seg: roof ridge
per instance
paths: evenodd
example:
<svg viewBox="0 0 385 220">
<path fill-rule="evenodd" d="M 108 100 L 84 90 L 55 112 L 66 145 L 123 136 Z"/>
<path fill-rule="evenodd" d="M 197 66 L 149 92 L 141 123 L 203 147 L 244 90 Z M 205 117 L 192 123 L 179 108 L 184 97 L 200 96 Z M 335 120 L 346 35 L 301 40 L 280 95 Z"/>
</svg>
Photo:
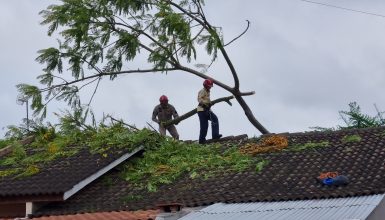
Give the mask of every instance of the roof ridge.
<svg viewBox="0 0 385 220">
<path fill-rule="evenodd" d="M 262 137 L 274 135 L 308 135 L 324 133 L 330 134 L 331 133 L 353 133 L 359 131 L 363 131 L 380 130 L 384 130 L 385 128 L 385 126 L 378 126 L 376 127 L 355 128 L 349 128 L 337 130 L 318 131 L 316 130 L 311 131 L 293 132 L 294 133 L 288 132 L 276 133 L 264 134 L 260 136 Z"/>
</svg>

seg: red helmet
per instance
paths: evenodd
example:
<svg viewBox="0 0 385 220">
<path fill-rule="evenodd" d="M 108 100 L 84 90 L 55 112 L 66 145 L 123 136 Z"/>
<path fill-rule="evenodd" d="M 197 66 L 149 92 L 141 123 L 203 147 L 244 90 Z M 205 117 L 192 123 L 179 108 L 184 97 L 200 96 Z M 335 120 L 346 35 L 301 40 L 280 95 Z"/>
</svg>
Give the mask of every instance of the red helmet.
<svg viewBox="0 0 385 220">
<path fill-rule="evenodd" d="M 160 103 L 167 103 L 168 101 L 168 97 L 164 95 L 162 95 L 159 99 Z"/>
<path fill-rule="evenodd" d="M 213 87 L 213 81 L 209 79 L 207 79 L 203 82 L 203 86 L 205 87 L 209 87 L 209 88 Z"/>
</svg>

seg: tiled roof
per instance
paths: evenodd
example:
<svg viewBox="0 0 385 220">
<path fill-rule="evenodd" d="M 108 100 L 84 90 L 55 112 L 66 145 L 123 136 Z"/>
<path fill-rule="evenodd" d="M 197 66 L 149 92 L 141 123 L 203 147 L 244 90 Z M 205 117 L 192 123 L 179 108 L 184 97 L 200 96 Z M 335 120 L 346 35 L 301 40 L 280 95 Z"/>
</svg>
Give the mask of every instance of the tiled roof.
<svg viewBox="0 0 385 220">
<path fill-rule="evenodd" d="M 33 218 L 35 220 L 154 220 L 159 212 L 158 210 L 149 210 L 147 211 L 130 211 L 112 212 L 108 212 L 86 213 L 72 215 L 52 216 L 47 216 L 43 217 Z"/>
<path fill-rule="evenodd" d="M 260 154 L 256 156 L 269 162 L 260 172 L 256 172 L 254 167 L 242 172 L 225 171 L 207 179 L 198 178 L 192 179 L 187 175 L 170 184 L 159 187 L 158 191 L 151 193 L 146 190 L 134 190 L 130 183 L 120 178 L 119 169 L 115 169 L 88 186 L 65 202 L 55 202 L 38 211 L 37 215 L 55 215 L 94 211 L 105 211 L 151 209 L 160 203 L 181 203 L 188 207 L 203 206 L 221 202 L 228 203 L 299 200 L 332 198 L 379 194 L 385 193 L 385 127 L 345 130 L 330 132 L 316 132 L 281 134 L 286 136 L 290 145 L 327 142 L 329 147 L 313 149 L 307 149 L 299 151 L 283 151 L 275 153 Z M 349 184 L 345 186 L 325 186 L 315 180 L 320 173 L 334 171 L 349 178 Z M 224 147 L 228 145 L 236 145 L 240 146 L 255 139 L 234 138 L 225 142 L 221 142 Z M 350 141 L 345 138 L 353 135 L 360 138 Z M 110 179 L 106 185 L 106 178 Z"/>
<path fill-rule="evenodd" d="M 0 201 L 18 197 L 25 197 L 33 201 L 39 196 L 50 196 L 48 195 L 59 196 L 56 198 L 63 198 L 63 193 L 71 189 L 78 183 L 83 180 L 94 174 L 124 155 L 131 151 L 127 149 L 114 150 L 114 153 L 110 153 L 105 157 L 96 153 L 92 153 L 87 149 L 82 149 L 76 154 L 69 157 L 62 157 L 56 160 L 43 165 L 38 173 L 31 176 L 15 178 L 14 176 L 11 176 L 0 178 Z M 6 166 L 0 167 L 0 171 L 10 168 Z"/>
</svg>

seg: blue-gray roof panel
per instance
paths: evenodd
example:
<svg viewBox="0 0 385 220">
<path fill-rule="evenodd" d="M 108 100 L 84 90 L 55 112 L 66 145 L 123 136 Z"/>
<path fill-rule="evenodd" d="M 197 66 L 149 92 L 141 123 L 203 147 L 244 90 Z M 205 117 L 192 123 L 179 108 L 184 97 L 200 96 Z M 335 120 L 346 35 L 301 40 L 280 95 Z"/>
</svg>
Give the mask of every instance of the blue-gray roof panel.
<svg viewBox="0 0 385 220">
<path fill-rule="evenodd" d="M 294 201 L 272 202 L 242 203 L 230 204 L 218 203 L 207 207 L 201 210 L 194 211 L 180 219 L 182 220 L 214 220 L 218 219 L 225 220 L 235 219 L 250 220 L 297 220 L 306 219 L 331 220 L 366 219 L 369 215 L 384 198 L 384 194 L 380 195 L 376 195 L 356 197 L 331 199 Z"/>
</svg>

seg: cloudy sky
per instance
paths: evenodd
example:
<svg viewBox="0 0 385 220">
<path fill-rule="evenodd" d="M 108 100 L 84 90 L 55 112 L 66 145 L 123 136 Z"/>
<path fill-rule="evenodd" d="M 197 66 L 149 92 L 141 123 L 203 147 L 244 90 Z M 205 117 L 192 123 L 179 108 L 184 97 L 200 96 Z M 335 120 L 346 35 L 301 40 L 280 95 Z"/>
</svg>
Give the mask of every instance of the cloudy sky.
<svg viewBox="0 0 385 220">
<path fill-rule="evenodd" d="M 207 2 L 205 9 L 210 21 L 217 26 L 222 26 L 226 43 L 242 32 L 246 25 L 246 19 L 252 22 L 249 31 L 241 38 L 226 48 L 239 74 L 242 91 L 255 91 L 256 95 L 245 98 L 255 116 L 272 133 L 308 131 L 312 126 L 332 127 L 343 123 L 338 114 L 338 110 L 348 110 L 348 102 L 357 101 L 365 113 L 375 115 L 374 104 L 385 111 L 385 2 L 381 0 L 313 0 L 321 3 L 376 14 L 370 15 L 298 0 L 220 0 Z M 47 27 L 39 25 L 41 18 L 37 13 L 57 1 L 51 0 L 0 0 L 0 104 L 0 138 L 4 135 L 7 125 L 18 124 L 25 115 L 25 107 L 16 103 L 17 91 L 15 85 L 19 83 L 28 83 L 37 84 L 36 78 L 41 72 L 42 66 L 35 61 L 38 50 L 56 45 L 56 38 L 46 36 Z M 151 121 L 152 108 L 158 103 L 159 95 L 166 94 L 181 115 L 195 107 L 197 93 L 202 87 L 202 79 L 180 72 L 166 74 L 140 74 L 123 76 L 110 83 L 107 79 L 103 80 L 92 105 L 97 117 L 101 118 L 103 113 L 109 113 L 141 128 Z M 239 105 L 233 101 L 233 106 L 222 103 L 212 107 L 219 119 L 221 132 L 224 136 L 244 134 L 259 137 L 260 133 L 248 121 Z M 195 116 L 180 123 L 177 128 L 182 139 L 197 139 L 199 132 L 199 117 Z M 230 71 L 221 57 L 209 70 L 209 75 L 232 86 Z M 55 122 L 56 118 L 52 113 L 66 107 L 60 103 L 51 103 L 47 120 Z M 214 86 L 212 90 L 212 99 L 230 95 L 222 89 Z M 82 95 L 87 100 L 91 94 L 86 92 Z M 199 63 L 210 63 L 206 59 Z"/>
</svg>

